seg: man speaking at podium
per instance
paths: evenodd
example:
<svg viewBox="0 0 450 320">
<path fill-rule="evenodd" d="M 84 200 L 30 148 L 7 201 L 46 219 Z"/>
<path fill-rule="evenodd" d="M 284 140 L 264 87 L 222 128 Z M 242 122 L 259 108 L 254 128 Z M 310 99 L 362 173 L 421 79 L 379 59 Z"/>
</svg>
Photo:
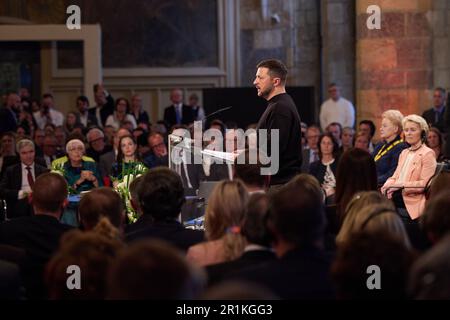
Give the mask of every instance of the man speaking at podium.
<svg viewBox="0 0 450 320">
<path fill-rule="evenodd" d="M 267 145 L 269 149 L 271 144 L 270 137 L 270 129 L 279 129 L 279 169 L 277 173 L 271 176 L 270 183 L 271 187 L 274 188 L 287 182 L 297 174 L 301 172 L 302 157 L 301 146 L 301 121 L 295 103 L 289 94 L 287 94 L 285 89 L 287 74 L 287 68 L 281 61 L 273 59 L 269 59 L 260 62 L 257 66 L 256 78 L 253 83 L 257 90 L 257 94 L 268 101 L 268 106 L 258 123 L 257 129 L 266 129 L 268 138 Z M 266 151 L 270 154 L 270 149 Z M 273 159 L 273 154 L 269 156 Z"/>
</svg>

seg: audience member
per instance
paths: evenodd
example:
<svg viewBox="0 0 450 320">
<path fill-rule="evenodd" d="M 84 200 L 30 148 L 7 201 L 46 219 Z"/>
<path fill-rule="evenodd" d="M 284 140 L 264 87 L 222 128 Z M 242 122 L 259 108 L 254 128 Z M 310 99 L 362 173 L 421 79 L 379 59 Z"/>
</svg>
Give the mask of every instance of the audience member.
<svg viewBox="0 0 450 320">
<path fill-rule="evenodd" d="M 335 122 L 340 123 L 344 127 L 349 127 L 353 128 L 355 124 L 355 111 L 353 106 L 351 102 L 342 97 L 340 93 L 340 88 L 336 83 L 331 83 L 328 87 L 329 99 L 322 104 L 320 108 L 320 123 L 323 131 L 326 131 L 326 128 L 330 123 Z"/>
<path fill-rule="evenodd" d="M 307 146 L 303 149 L 302 160 L 303 158 L 302 167 L 302 173 L 308 173 L 309 171 L 310 164 L 319 160 L 319 148 L 318 143 L 321 133 L 320 127 L 315 125 L 307 127 L 306 134 L 306 140 Z"/>
<path fill-rule="evenodd" d="M 171 127 L 177 124 L 183 124 L 187 125 L 191 123 L 195 120 L 193 111 L 191 107 L 187 105 L 183 104 L 183 94 L 182 90 L 178 89 L 173 89 L 170 94 L 170 99 L 173 104 L 165 108 L 164 113 L 164 120 L 170 128 Z"/>
</svg>

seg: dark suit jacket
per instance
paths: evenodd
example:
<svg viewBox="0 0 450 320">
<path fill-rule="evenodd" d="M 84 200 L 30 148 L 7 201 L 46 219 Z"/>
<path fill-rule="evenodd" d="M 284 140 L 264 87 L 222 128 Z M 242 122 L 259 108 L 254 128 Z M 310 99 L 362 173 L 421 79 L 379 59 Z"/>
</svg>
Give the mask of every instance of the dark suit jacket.
<svg viewBox="0 0 450 320">
<path fill-rule="evenodd" d="M 309 173 L 315 177 L 316 177 L 320 184 L 324 183 L 324 179 L 326 171 L 326 166 L 322 164 L 321 159 L 317 161 L 310 164 Z M 336 160 L 330 165 L 330 167 L 332 171 L 336 178 L 337 167 L 338 165 L 338 159 L 334 159 Z"/>
<path fill-rule="evenodd" d="M 0 244 L 5 244 L 24 249 L 27 257 L 26 262 L 22 270 L 23 277 L 27 291 L 27 295 L 31 298 L 41 299 L 45 297 L 45 291 L 43 283 L 43 271 L 46 264 L 58 247 L 60 238 L 64 233 L 73 227 L 62 224 L 54 217 L 46 215 L 35 215 L 31 216 L 17 218 L 0 224 Z"/>
<path fill-rule="evenodd" d="M 444 118 L 447 107 L 445 107 L 443 111 L 440 113 L 438 122 L 435 121 L 435 116 L 436 112 L 434 108 L 431 108 L 423 112 L 422 116 L 426 121 L 429 125 L 438 128 L 441 132 L 442 133 L 446 133 L 447 131 L 447 127 L 445 124 L 445 120 Z"/>
<path fill-rule="evenodd" d="M 103 126 L 105 126 L 106 121 L 109 115 L 112 115 L 114 112 L 114 108 L 115 108 L 114 104 L 114 100 L 111 95 L 106 96 L 107 102 L 105 105 L 101 107 L 100 114 L 102 125 Z M 97 119 L 96 116 L 96 112 L 97 106 L 89 109 L 89 113 Z"/>
<path fill-rule="evenodd" d="M 116 157 L 114 149 L 100 156 L 99 165 L 98 163 L 99 172 L 102 177 L 110 176 L 112 173 L 112 166 L 115 161 L 116 161 Z"/>
<path fill-rule="evenodd" d="M 5 107 L 0 107 L 0 135 L 6 132 L 10 131 L 15 132 L 17 128 L 17 122 L 14 116 L 13 111 L 10 110 Z"/>
<path fill-rule="evenodd" d="M 5 174 L 0 183 L 0 197 L 7 201 L 7 214 L 8 218 L 15 218 L 23 216 L 28 216 L 32 215 L 32 208 L 29 204 L 27 199 L 18 200 L 18 194 L 21 188 L 22 178 L 22 172 L 21 163 L 9 167 L 6 171 Z M 47 168 L 42 166 L 35 163 L 35 176 L 36 178 L 43 173 L 48 172 Z"/>
<path fill-rule="evenodd" d="M 214 265 L 207 266 L 206 268 L 208 275 L 208 284 L 213 285 L 224 280 L 225 279 L 232 278 L 234 274 L 241 272 L 249 268 L 256 267 L 261 264 L 270 261 L 277 259 L 275 255 L 271 250 L 251 250 L 243 253 L 242 256 L 237 259 L 230 261 Z"/>
<path fill-rule="evenodd" d="M 203 173 L 203 178 L 202 176 L 201 181 L 214 181 L 229 180 L 229 178 L 228 167 L 226 163 L 221 164 L 213 163 L 210 168 L 210 174 L 211 175 L 207 176 Z"/>
<path fill-rule="evenodd" d="M 177 124 L 176 117 L 175 107 L 172 105 L 167 107 L 166 106 L 164 113 L 164 121 L 171 127 L 176 124 Z M 182 107 L 182 116 L 181 123 L 186 125 L 191 123 L 194 122 L 194 114 L 191 107 L 183 104 Z"/>
<path fill-rule="evenodd" d="M 276 295 L 282 299 L 333 299 L 335 295 L 331 279 L 329 274 L 332 257 L 318 249 L 310 247 L 301 249 L 295 249 L 288 252 L 281 258 L 268 262 L 254 268 L 248 268 L 236 275 L 236 278 L 256 283 L 269 289 Z"/>
<path fill-rule="evenodd" d="M 95 114 L 95 109 L 94 112 L 88 109 L 88 112 L 86 128 L 95 127 L 93 126 L 98 126 L 98 122 L 96 117 Z"/>
<path fill-rule="evenodd" d="M 136 223 L 127 226 L 125 230 L 126 238 L 126 242 L 132 242 L 140 239 L 153 238 L 157 238 L 168 242 L 185 252 L 191 246 L 204 241 L 204 235 L 203 231 L 186 229 L 182 224 L 174 220 L 160 221 L 154 222 L 150 216 L 145 214 L 140 217 Z"/>
</svg>

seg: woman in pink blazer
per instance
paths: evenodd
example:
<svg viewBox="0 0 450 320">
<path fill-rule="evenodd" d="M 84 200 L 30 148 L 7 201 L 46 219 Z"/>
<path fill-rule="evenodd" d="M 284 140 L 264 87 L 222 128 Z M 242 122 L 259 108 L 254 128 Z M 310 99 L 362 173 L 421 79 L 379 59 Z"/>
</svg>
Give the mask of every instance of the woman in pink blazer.
<svg viewBox="0 0 450 320">
<path fill-rule="evenodd" d="M 403 129 L 405 136 L 405 141 L 411 146 L 403 150 L 400 155 L 397 167 L 392 177 L 388 179 L 381 189 L 382 193 L 387 195 L 388 199 L 393 199 L 397 208 L 402 208 L 406 209 L 411 220 L 417 219 L 423 212 L 425 205 L 425 198 L 424 189 L 430 179 L 434 174 L 437 166 L 434 151 L 426 146 L 425 143 L 429 128 L 425 120 L 421 117 L 417 115 L 409 115 L 403 119 Z"/>
</svg>

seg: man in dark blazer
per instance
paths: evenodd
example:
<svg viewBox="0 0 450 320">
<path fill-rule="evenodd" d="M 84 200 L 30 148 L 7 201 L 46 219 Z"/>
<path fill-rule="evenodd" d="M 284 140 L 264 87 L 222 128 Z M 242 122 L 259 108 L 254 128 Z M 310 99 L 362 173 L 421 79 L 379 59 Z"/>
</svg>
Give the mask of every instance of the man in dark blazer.
<svg viewBox="0 0 450 320">
<path fill-rule="evenodd" d="M 329 275 L 332 257 L 323 250 L 324 229 L 326 222 L 323 203 L 322 193 L 319 187 L 300 175 L 285 185 L 271 197 L 267 219 L 267 223 L 272 237 L 273 248 L 278 258 L 254 268 L 249 268 L 242 272 L 238 277 L 254 283 L 260 284 L 269 289 L 276 295 L 282 299 L 333 299 L 335 295 L 331 279 Z"/>
<path fill-rule="evenodd" d="M 148 238 L 156 238 L 164 240 L 174 245 L 178 248 L 186 252 L 189 247 L 205 240 L 203 231 L 186 229 L 177 219 L 180 214 L 182 206 L 185 200 L 184 195 L 184 190 L 181 179 L 177 173 L 165 167 L 159 167 L 151 170 L 144 175 L 138 186 L 137 193 L 140 208 L 143 214 L 135 223 L 127 226 L 125 230 L 126 238 L 127 242 Z"/>
<path fill-rule="evenodd" d="M 429 125 L 438 128 L 443 134 L 447 133 L 447 128 L 445 124 L 445 119 L 444 119 L 446 107 L 446 90 L 442 88 L 435 88 L 433 96 L 433 107 L 423 112 L 422 116 L 426 121 Z"/>
<path fill-rule="evenodd" d="M 66 181 L 60 174 L 54 173 L 44 173 L 37 178 L 32 189 L 32 204 L 35 215 L 23 217 L 0 223 L 0 244 L 8 245 L 23 249 L 26 251 L 26 262 L 21 270 L 22 278 L 26 287 L 27 297 L 31 299 L 45 299 L 46 293 L 43 279 L 43 275 L 45 266 L 58 247 L 61 236 L 73 227 L 59 223 L 59 220 L 66 204 L 68 194 Z"/>
<path fill-rule="evenodd" d="M 24 139 L 17 142 L 17 148 L 20 158 L 20 163 L 10 166 L 6 171 L 0 183 L 0 197 L 6 200 L 7 204 L 7 218 L 10 219 L 19 217 L 32 215 L 32 209 L 28 202 L 28 196 L 31 192 L 34 182 L 39 175 L 48 171 L 49 170 L 45 167 L 35 163 L 35 150 L 34 143 L 30 140 Z"/>
<path fill-rule="evenodd" d="M 89 113 L 97 119 L 97 123 L 99 127 L 103 128 L 109 115 L 113 114 L 115 109 L 114 100 L 110 94 L 105 90 L 101 84 L 94 85 L 94 90 L 95 100 L 97 105 L 94 107 L 89 109 Z"/>
<path fill-rule="evenodd" d="M 96 117 L 93 113 L 89 112 L 89 101 L 87 97 L 85 96 L 79 96 L 76 101 L 79 116 L 81 124 L 86 128 L 89 128 L 94 126 L 98 126 L 98 122 Z"/>
<path fill-rule="evenodd" d="M 164 115 L 164 120 L 170 128 L 177 124 L 183 124 L 187 125 L 195 121 L 194 114 L 191 107 L 187 105 L 183 104 L 183 92 L 179 89 L 172 89 L 170 96 L 170 100 L 172 101 L 172 105 L 165 108 Z"/>
</svg>

